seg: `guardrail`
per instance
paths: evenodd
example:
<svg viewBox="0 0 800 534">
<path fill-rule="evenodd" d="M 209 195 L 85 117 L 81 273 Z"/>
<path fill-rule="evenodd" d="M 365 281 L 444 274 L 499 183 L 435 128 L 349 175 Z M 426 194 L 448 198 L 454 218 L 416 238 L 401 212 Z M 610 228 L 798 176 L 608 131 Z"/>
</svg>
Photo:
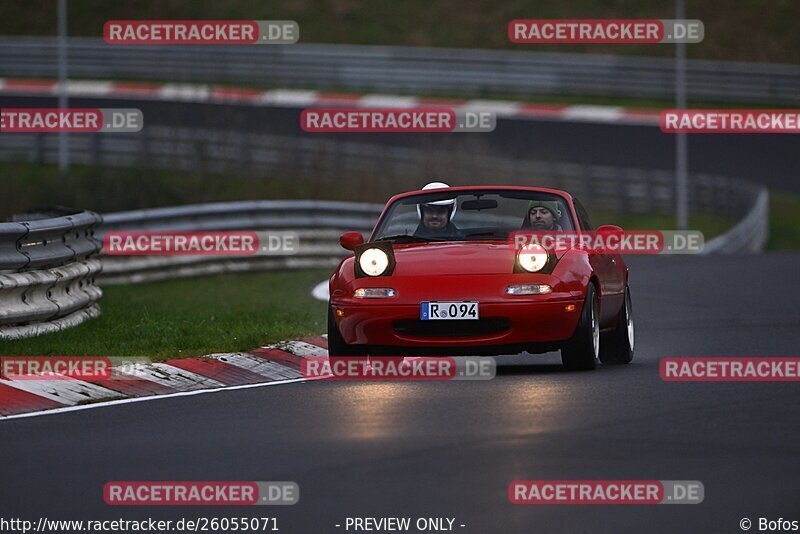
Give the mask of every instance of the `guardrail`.
<svg viewBox="0 0 800 534">
<path fill-rule="evenodd" d="M 675 69 L 673 59 L 524 51 L 320 44 L 300 44 L 284 46 L 214 47 L 147 46 L 143 47 L 108 46 L 99 38 L 70 38 L 69 43 L 70 77 L 250 83 L 270 86 L 470 95 L 492 94 L 529 95 L 548 94 L 673 99 Z M 793 65 L 697 60 L 689 60 L 687 70 L 688 96 L 690 100 L 751 103 L 800 104 L 800 67 Z M 0 41 L 0 75 L 56 77 L 56 38 L 2 37 Z"/>
<path fill-rule="evenodd" d="M 261 270 L 316 268 L 334 268 L 347 253 L 337 242 L 341 232 L 349 230 L 369 232 L 383 207 L 379 204 L 312 201 L 265 201 L 206 204 L 115 213 L 106 215 L 107 224 L 101 232 L 116 230 L 167 230 L 178 231 L 201 230 L 297 230 L 299 237 L 299 252 L 294 256 L 103 256 L 103 275 L 101 282 L 105 284 L 136 283 L 192 276 Z M 762 188 L 754 197 L 740 192 L 742 205 L 747 213 L 746 217 L 730 231 L 709 241 L 703 254 L 745 252 L 757 252 L 762 248 L 768 233 L 767 220 L 768 193 Z"/>
<path fill-rule="evenodd" d="M 84 211 L 55 217 L 30 215 L 28 220 L 0 223 L 0 339 L 13 339 L 32 336 L 73 326 L 99 314 L 97 303 L 103 293 L 95 283 L 95 278 L 101 269 L 100 261 L 90 257 L 101 249 L 101 242 L 94 237 L 94 231 L 103 219 L 95 212 Z"/>
<path fill-rule="evenodd" d="M 99 250 L 100 244 L 94 237 L 94 230 L 102 221 L 102 217 L 92 211 L 83 211 L 77 213 L 55 217 L 39 216 L 35 218 L 0 224 L 0 271 L 51 267 L 86 258 Z M 26 215 L 17 215 L 14 219 L 25 219 Z"/>
<path fill-rule="evenodd" d="M 227 230 L 292 230 L 297 232 L 300 246 L 297 254 L 281 256 L 103 256 L 102 284 L 136 283 L 191 276 L 262 270 L 313 268 L 334 268 L 346 252 L 338 243 L 340 233 L 347 230 L 370 231 L 383 206 L 377 204 L 305 200 L 284 200 L 280 201 L 257 201 L 204 204 L 113 213 L 105 216 L 106 223 L 101 230 L 101 234 L 116 230 L 168 230 L 172 231 Z"/>
<path fill-rule="evenodd" d="M 347 202 L 308 200 L 267 200 L 259 201 L 225 202 L 129 211 L 105 214 L 103 226 L 97 231 L 99 240 L 110 230 L 164 230 L 183 231 L 261 229 L 297 229 L 333 227 L 338 228 L 367 229 L 371 228 L 380 212 L 382 205 Z"/>
<path fill-rule="evenodd" d="M 704 248 L 704 254 L 720 254 L 753 253 L 761 252 L 768 238 L 769 230 L 768 223 L 769 213 L 769 195 L 766 188 L 761 188 L 752 207 L 744 218 L 731 229 L 724 234 L 708 241 Z"/>
</svg>

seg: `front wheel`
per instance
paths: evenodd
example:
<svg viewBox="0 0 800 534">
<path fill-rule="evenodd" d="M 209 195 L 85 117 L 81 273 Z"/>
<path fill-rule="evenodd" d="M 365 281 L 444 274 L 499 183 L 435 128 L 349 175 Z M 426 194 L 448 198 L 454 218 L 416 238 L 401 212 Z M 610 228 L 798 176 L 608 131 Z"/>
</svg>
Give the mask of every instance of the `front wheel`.
<svg viewBox="0 0 800 534">
<path fill-rule="evenodd" d="M 632 310 L 630 290 L 626 284 L 624 302 L 619 314 L 617 327 L 611 332 L 604 335 L 601 345 L 600 360 L 605 364 L 626 364 L 632 361 L 634 354 L 634 324 Z"/>
<path fill-rule="evenodd" d="M 366 354 L 364 347 L 345 343 L 336 325 L 333 315 L 332 308 L 329 300 L 328 307 L 328 317 L 327 321 L 328 341 L 328 352 L 329 358 L 355 356 L 361 356 Z"/>
<path fill-rule="evenodd" d="M 563 366 L 570 370 L 591 370 L 596 368 L 600 351 L 599 306 L 596 290 L 594 284 L 589 282 L 579 322 L 573 337 L 561 348 L 561 355 Z"/>
</svg>

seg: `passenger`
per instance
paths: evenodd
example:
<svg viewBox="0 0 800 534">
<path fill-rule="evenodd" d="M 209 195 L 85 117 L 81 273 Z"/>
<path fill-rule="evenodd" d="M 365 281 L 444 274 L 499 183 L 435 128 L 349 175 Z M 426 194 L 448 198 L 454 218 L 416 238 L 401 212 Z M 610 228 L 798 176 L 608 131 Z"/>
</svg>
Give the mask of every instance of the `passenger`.
<svg viewBox="0 0 800 534">
<path fill-rule="evenodd" d="M 522 225 L 522 229 L 528 229 L 541 231 L 554 230 L 558 231 L 562 229 L 558 222 L 560 220 L 561 212 L 556 201 L 546 201 L 534 200 L 529 202 L 528 206 L 528 210 Z"/>
</svg>

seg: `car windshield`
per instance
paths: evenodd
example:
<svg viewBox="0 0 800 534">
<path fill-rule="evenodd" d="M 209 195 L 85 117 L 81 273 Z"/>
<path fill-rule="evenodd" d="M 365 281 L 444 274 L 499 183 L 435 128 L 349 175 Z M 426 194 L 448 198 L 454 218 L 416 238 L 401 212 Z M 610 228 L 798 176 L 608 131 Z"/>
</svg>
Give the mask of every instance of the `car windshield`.
<svg viewBox="0 0 800 534">
<path fill-rule="evenodd" d="M 444 191 L 417 195 L 398 200 L 392 204 L 374 232 L 372 240 L 389 240 L 399 242 L 434 241 L 506 240 L 510 233 L 519 230 L 566 231 L 575 229 L 566 201 L 558 195 L 543 192 L 508 190 L 476 190 L 453 192 Z"/>
</svg>

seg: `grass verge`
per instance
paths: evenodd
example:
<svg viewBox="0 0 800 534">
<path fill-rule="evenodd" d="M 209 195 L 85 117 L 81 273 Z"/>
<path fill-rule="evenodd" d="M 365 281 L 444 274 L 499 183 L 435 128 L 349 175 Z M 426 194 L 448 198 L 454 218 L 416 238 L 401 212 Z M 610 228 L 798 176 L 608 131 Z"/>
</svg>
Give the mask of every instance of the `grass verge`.
<svg viewBox="0 0 800 534">
<path fill-rule="evenodd" d="M 605 212 L 590 213 L 592 222 L 595 227 L 605 224 L 612 224 L 620 226 L 626 230 L 675 230 L 677 226 L 675 217 L 670 214 L 651 213 L 643 214 L 621 214 Z M 706 241 L 721 234 L 734 225 L 736 221 L 725 218 L 690 214 L 688 225 L 689 230 L 698 230 L 702 232 Z"/>
<path fill-rule="evenodd" d="M 800 196 L 783 193 L 773 192 L 770 196 L 769 216 L 770 224 L 769 237 L 766 248 L 768 250 L 795 250 L 800 249 Z"/>
<path fill-rule="evenodd" d="M 304 271 L 252 273 L 188 279 L 124 286 L 106 286 L 101 301 L 102 316 L 74 328 L 25 340 L 0 342 L 0 355 L 55 355 L 138 356 L 160 359 L 194 356 L 217 352 L 244 351 L 269 343 L 324 333 L 326 327 L 325 304 L 309 295 L 313 286 L 330 276 L 330 270 L 302 270 Z"/>
</svg>

